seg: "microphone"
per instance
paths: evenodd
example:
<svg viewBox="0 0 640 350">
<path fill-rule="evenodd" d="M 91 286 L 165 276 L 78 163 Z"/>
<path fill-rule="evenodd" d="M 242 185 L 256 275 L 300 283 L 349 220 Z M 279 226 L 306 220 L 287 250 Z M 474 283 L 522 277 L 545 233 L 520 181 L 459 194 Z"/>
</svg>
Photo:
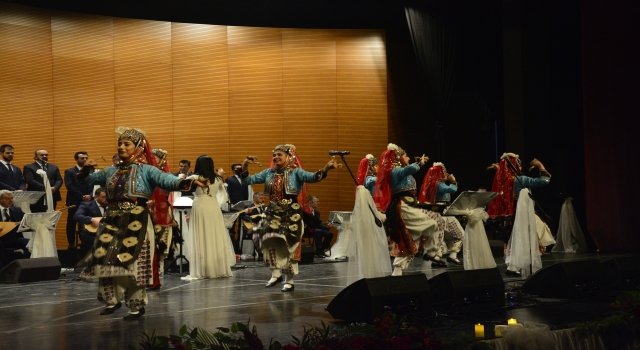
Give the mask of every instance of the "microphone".
<svg viewBox="0 0 640 350">
<path fill-rule="evenodd" d="M 348 155 L 351 153 L 348 151 L 342 151 L 334 150 L 330 150 L 329 153 L 329 155 L 334 156 L 334 155 L 338 155 L 342 156 L 344 155 Z"/>
</svg>

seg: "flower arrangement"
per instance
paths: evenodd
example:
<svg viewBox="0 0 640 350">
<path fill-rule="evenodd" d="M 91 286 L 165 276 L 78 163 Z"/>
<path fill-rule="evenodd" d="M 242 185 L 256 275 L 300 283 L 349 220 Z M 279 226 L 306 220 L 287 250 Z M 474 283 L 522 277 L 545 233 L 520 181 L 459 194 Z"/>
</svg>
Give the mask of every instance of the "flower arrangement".
<svg viewBox="0 0 640 350">
<path fill-rule="evenodd" d="M 342 327 L 338 327 L 326 325 L 322 321 L 321 326 L 303 326 L 303 335 L 299 338 L 292 335 L 292 342 L 284 345 L 277 341 L 270 340 L 269 344 L 265 345 L 259 337 L 255 326 L 250 327 L 250 323 L 234 323 L 230 328 L 218 327 L 217 332 L 212 333 L 200 328 L 189 329 L 185 326 L 181 327 L 178 335 L 162 336 L 157 336 L 154 331 L 149 335 L 145 333 L 141 334 L 140 349 L 170 349 L 191 350 L 200 349 L 265 350 L 339 350 L 344 349 L 377 350 L 395 349 L 399 350 L 422 349 L 429 350 L 452 349 L 478 350 L 491 349 L 488 343 L 477 342 L 471 334 L 461 334 L 454 338 L 440 341 L 436 336 L 435 332 L 427 328 L 418 320 L 414 318 L 400 317 L 390 313 L 380 318 L 375 320 L 373 325 L 360 323 L 355 323 Z"/>
</svg>

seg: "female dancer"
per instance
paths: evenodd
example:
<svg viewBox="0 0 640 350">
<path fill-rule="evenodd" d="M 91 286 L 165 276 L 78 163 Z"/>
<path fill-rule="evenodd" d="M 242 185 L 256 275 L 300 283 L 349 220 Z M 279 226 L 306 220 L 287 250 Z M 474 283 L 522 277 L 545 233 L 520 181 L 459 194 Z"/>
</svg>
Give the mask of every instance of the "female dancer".
<svg viewBox="0 0 640 350">
<path fill-rule="evenodd" d="M 372 197 L 374 193 L 375 184 L 377 179 L 376 177 L 378 168 L 378 160 L 371 154 L 367 154 L 361 161 L 359 165 L 357 173 L 356 178 L 358 185 L 363 185 L 371 194 Z"/>
<path fill-rule="evenodd" d="M 330 160 L 324 168 L 314 173 L 303 171 L 294 145 L 288 144 L 282 144 L 274 147 L 271 167 L 251 176 L 248 173 L 248 164 L 253 163 L 257 157 L 249 156 L 243 161 L 241 177 L 244 184 L 265 184 L 265 194 L 270 197 L 270 205 L 265 212 L 266 217 L 254 228 L 259 234 L 265 264 L 271 269 L 272 277 L 264 287 L 271 287 L 283 280 L 281 274 L 285 274 L 285 283 L 282 292 L 290 292 L 294 290 L 293 277 L 298 274 L 298 262 L 301 258 L 300 243 L 303 234 L 302 207 L 307 198 L 306 189 L 306 183 L 314 183 L 326 178 L 328 171 L 338 166 L 335 160 Z"/>
<path fill-rule="evenodd" d="M 116 309 L 121 307 L 121 300 L 125 299 L 125 305 L 131 309 L 124 320 L 139 319 L 144 313 L 148 300 L 145 287 L 151 278 L 152 270 L 151 266 L 154 242 L 154 232 L 146 204 L 156 187 L 171 191 L 191 189 L 194 180 L 185 180 L 159 170 L 143 131 L 120 127 L 116 131 L 118 135 L 118 152 L 120 159 L 117 165 L 89 173 L 97 164 L 95 160 L 88 160 L 77 176 L 79 181 L 90 184 L 99 184 L 107 188 L 108 206 L 107 211 L 98 228 L 95 241 L 87 262 L 87 267 L 81 274 L 82 279 L 90 280 L 99 277 L 98 299 L 108 305 L 99 314 L 104 315 L 112 314 Z M 156 207 L 155 215 L 167 214 Z M 207 186 L 204 182 L 194 181 L 199 186 Z"/>
<path fill-rule="evenodd" d="M 394 269 L 392 276 L 402 275 L 403 270 L 409 266 L 418 250 L 419 243 L 424 236 L 428 242 L 432 238 L 437 226 L 436 221 L 429 217 L 426 211 L 416 207 L 416 182 L 413 176 L 429 158 L 423 155 L 417 163 L 409 164 L 409 158 L 404 150 L 394 144 L 389 144 L 386 151 L 381 156 L 374 196 L 374 200 L 378 209 L 386 213 L 385 229 L 391 240 L 395 243 L 391 253 L 395 258 L 393 263 Z"/>
<path fill-rule="evenodd" d="M 189 276 L 182 277 L 183 280 L 191 280 L 207 278 L 232 277 L 231 266 L 235 265 L 236 259 L 231 240 L 225 225 L 220 207 L 216 197 L 222 186 L 223 179 L 214 172 L 214 161 L 209 156 L 201 155 L 196 159 L 194 174 L 213 181 L 206 189 L 196 188 L 191 217 L 192 236 L 189 249 L 191 253 L 190 272 Z"/>
</svg>

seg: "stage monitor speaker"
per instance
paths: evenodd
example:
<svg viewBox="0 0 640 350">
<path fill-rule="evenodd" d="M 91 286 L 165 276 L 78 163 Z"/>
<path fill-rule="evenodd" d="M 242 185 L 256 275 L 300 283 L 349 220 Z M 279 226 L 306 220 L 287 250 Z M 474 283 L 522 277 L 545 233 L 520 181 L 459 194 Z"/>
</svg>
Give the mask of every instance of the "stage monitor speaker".
<svg viewBox="0 0 640 350">
<path fill-rule="evenodd" d="M 14 260 L 3 269 L 0 272 L 0 283 L 21 283 L 41 281 L 51 280 L 55 280 L 59 279 L 61 272 L 61 265 L 59 260 L 54 257 L 44 257 L 42 258 L 22 259 Z"/>
<path fill-rule="evenodd" d="M 301 248 L 301 259 L 299 263 L 302 264 L 310 264 L 314 262 L 315 254 L 315 249 L 313 245 L 303 245 Z"/>
<path fill-rule="evenodd" d="M 486 308 L 500 308 L 504 306 L 505 300 L 505 291 L 503 279 L 498 268 L 487 269 L 448 271 L 439 274 L 431 278 L 429 282 L 432 294 L 432 304 L 435 310 L 454 310 L 466 306 Z"/>
<path fill-rule="evenodd" d="M 586 260 L 562 262 L 554 264 L 539 270 L 528 278 L 522 286 L 522 291 L 528 294 L 554 298 L 574 298 L 587 292 L 601 288 L 604 284 L 604 271 L 599 260 L 595 259 L 588 259 Z"/>
<path fill-rule="evenodd" d="M 341 291 L 329 304 L 326 309 L 333 318 L 354 322 L 361 322 L 372 323 L 374 319 L 383 315 L 387 312 L 392 312 L 402 315 L 421 313 L 425 314 L 431 310 L 430 303 L 430 288 L 425 274 L 417 274 L 415 275 L 391 276 L 376 278 L 364 278 L 353 283 Z"/>
<path fill-rule="evenodd" d="M 607 278 L 609 285 L 615 288 L 620 288 L 624 289 L 637 287 L 640 283 L 640 256 L 632 256 L 630 257 L 624 257 L 608 259 L 601 262 L 601 264 Z"/>
</svg>

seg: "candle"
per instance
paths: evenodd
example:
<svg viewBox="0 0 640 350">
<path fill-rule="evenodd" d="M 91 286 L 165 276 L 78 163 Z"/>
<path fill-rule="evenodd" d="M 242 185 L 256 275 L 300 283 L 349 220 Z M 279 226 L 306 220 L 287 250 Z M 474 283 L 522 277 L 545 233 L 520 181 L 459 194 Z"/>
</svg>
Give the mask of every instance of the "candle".
<svg viewBox="0 0 640 350">
<path fill-rule="evenodd" d="M 508 319 L 508 325 L 516 325 L 517 323 L 516 319 L 514 318 L 510 318 L 512 319 Z"/>
<path fill-rule="evenodd" d="M 484 338 L 484 325 L 480 324 L 476 324 L 475 327 L 475 337 L 478 338 Z"/>
</svg>

